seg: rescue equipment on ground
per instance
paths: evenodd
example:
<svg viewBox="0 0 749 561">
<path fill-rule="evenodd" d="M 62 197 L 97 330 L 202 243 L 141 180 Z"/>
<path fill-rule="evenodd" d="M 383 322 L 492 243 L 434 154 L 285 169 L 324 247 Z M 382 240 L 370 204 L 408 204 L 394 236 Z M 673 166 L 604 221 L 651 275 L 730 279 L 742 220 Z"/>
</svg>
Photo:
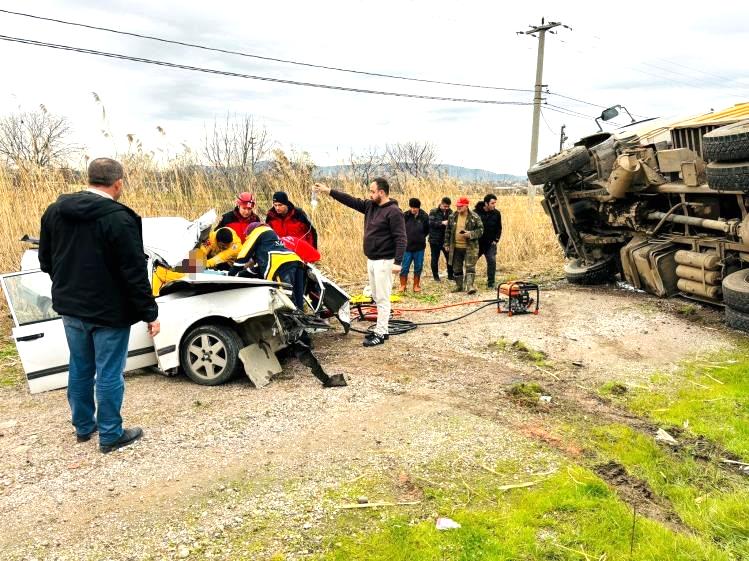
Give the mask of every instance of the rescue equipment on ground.
<svg viewBox="0 0 749 561">
<path fill-rule="evenodd" d="M 514 315 L 532 313 L 537 315 L 539 311 L 540 294 L 538 285 L 534 283 L 523 281 L 510 281 L 499 285 L 497 289 L 497 313 L 507 313 L 509 318 Z M 535 299 L 530 295 L 535 291 Z"/>
</svg>

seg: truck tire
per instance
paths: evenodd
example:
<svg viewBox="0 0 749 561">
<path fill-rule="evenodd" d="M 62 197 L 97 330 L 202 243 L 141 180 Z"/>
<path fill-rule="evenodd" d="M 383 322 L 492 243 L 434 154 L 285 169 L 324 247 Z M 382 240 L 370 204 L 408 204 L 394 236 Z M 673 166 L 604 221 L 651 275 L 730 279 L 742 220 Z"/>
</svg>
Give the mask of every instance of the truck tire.
<svg viewBox="0 0 749 561">
<path fill-rule="evenodd" d="M 613 278 L 617 271 L 617 264 L 616 260 L 612 255 L 591 265 L 584 265 L 581 261 L 577 259 L 569 261 L 564 265 L 564 270 L 567 281 L 571 284 L 580 285 L 594 285 L 605 284 Z"/>
<path fill-rule="evenodd" d="M 703 140 L 703 151 L 705 159 L 714 161 L 725 162 L 729 162 L 745 160 L 749 160 L 749 120 L 745 120 L 718 128 L 704 135 Z"/>
<path fill-rule="evenodd" d="M 706 167 L 707 183 L 712 190 L 722 191 L 728 190 L 749 192 L 749 161 L 741 162 L 711 162 Z"/>
<path fill-rule="evenodd" d="M 232 378 L 238 371 L 241 362 L 238 355 L 243 345 L 239 334 L 232 328 L 224 325 L 214 324 L 204 324 L 191 329 L 185 336 L 180 347 L 180 363 L 186 375 L 193 381 L 200 385 L 213 386 L 223 384 Z"/>
<path fill-rule="evenodd" d="M 725 316 L 727 325 L 732 328 L 740 331 L 749 332 L 749 313 L 746 313 L 738 311 L 726 306 L 725 311 Z"/>
<path fill-rule="evenodd" d="M 749 269 L 744 269 L 728 275 L 722 280 L 723 298 L 724 304 L 736 311 L 744 313 L 749 313 Z"/>
<path fill-rule="evenodd" d="M 574 146 L 548 158 L 539 161 L 530 168 L 527 173 L 530 183 L 536 185 L 541 185 L 558 180 L 581 169 L 590 162 L 590 156 L 587 148 L 580 146 Z"/>
</svg>

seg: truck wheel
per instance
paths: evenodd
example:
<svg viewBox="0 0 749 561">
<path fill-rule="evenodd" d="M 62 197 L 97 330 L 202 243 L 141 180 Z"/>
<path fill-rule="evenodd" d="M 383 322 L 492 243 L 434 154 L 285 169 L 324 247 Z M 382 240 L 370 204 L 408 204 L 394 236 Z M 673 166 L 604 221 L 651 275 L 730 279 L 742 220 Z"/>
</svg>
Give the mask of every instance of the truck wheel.
<svg viewBox="0 0 749 561">
<path fill-rule="evenodd" d="M 579 259 L 572 260 L 567 262 L 564 267 L 565 276 L 570 284 L 581 285 L 596 285 L 603 284 L 611 280 L 617 272 L 617 265 L 616 260 L 612 255 L 591 265 L 586 265 Z"/>
<path fill-rule="evenodd" d="M 725 311 L 725 316 L 727 325 L 732 328 L 740 331 L 749 332 L 749 313 L 746 313 L 738 311 L 726 306 Z"/>
<path fill-rule="evenodd" d="M 749 269 L 744 269 L 728 275 L 722 280 L 723 298 L 724 304 L 736 311 L 744 313 L 749 313 Z"/>
<path fill-rule="evenodd" d="M 749 160 L 749 120 L 746 120 L 717 128 L 703 136 L 703 151 L 706 159 L 723 162 L 729 162 L 745 160 Z"/>
<path fill-rule="evenodd" d="M 587 148 L 580 146 L 575 146 L 548 158 L 539 161 L 530 168 L 527 173 L 529 181 L 535 185 L 540 185 L 560 179 L 581 169 L 590 162 L 590 156 Z"/>
<path fill-rule="evenodd" d="M 213 324 L 204 324 L 191 329 L 184 338 L 180 348 L 180 363 L 187 376 L 193 381 L 200 385 L 213 386 L 222 384 L 232 378 L 239 369 L 240 361 L 238 355 L 242 346 L 242 341 L 238 333 L 230 327 Z"/>
<path fill-rule="evenodd" d="M 749 191 L 749 161 L 724 163 L 725 162 L 711 162 L 706 167 L 707 182 L 711 189 L 721 191 L 725 190 L 744 191 Z"/>
</svg>

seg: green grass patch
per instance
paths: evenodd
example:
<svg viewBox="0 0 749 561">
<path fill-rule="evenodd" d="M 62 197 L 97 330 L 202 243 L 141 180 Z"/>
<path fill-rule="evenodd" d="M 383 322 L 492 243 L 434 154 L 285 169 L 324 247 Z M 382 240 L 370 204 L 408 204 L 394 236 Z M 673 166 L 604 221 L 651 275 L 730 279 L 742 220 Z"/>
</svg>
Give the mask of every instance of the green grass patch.
<svg viewBox="0 0 749 561">
<path fill-rule="evenodd" d="M 333 561 L 344 560 L 433 561 L 446 559 L 465 560 L 544 560 L 617 559 L 721 560 L 730 558 L 715 546 L 696 537 L 678 534 L 653 521 L 638 518 L 632 534 L 632 512 L 601 479 L 586 469 L 571 466 L 529 488 L 504 490 L 499 477 L 479 484 L 475 477 L 462 477 L 471 483 L 474 495 L 480 497 L 474 504 L 455 509 L 447 515 L 460 524 L 462 528 L 441 532 L 435 529 L 435 516 L 445 514 L 445 502 L 429 516 L 397 512 L 383 518 L 375 531 L 353 533 L 346 523 L 348 512 L 337 517 L 346 531 L 337 532 L 326 540 L 329 550 L 318 558 Z M 465 500 L 463 495 L 442 496 L 442 500 L 458 503 Z"/>
<path fill-rule="evenodd" d="M 11 341 L 0 346 L 0 388 L 19 388 L 23 386 L 25 382 L 25 377 L 22 366 L 15 347 L 15 344 Z"/>
<path fill-rule="evenodd" d="M 635 412 L 646 415 L 662 424 L 682 427 L 694 434 L 704 436 L 744 459 L 749 461 L 749 357 L 749 346 L 744 346 L 739 352 L 719 354 L 710 359 L 688 364 L 675 374 L 660 374 L 651 378 L 652 388 L 636 390 L 630 393 L 627 404 Z"/>
<path fill-rule="evenodd" d="M 598 393 L 603 396 L 609 397 L 610 396 L 620 396 L 624 395 L 629 391 L 626 385 L 620 382 L 610 381 L 605 383 L 599 388 Z"/>
<path fill-rule="evenodd" d="M 494 347 L 502 351 L 508 351 L 513 352 L 516 356 L 522 360 L 532 363 L 537 366 L 542 367 L 549 366 L 547 354 L 540 350 L 534 349 L 526 343 L 520 340 L 511 342 L 502 336 L 489 347 Z"/>
</svg>

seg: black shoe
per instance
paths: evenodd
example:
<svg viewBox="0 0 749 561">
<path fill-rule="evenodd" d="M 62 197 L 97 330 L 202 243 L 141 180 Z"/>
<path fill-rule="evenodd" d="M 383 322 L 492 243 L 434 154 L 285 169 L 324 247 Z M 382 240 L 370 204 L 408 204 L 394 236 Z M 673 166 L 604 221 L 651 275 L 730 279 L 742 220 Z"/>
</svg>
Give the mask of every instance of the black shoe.
<svg viewBox="0 0 749 561">
<path fill-rule="evenodd" d="M 139 427 L 132 427 L 134 428 L 125 429 L 119 439 L 113 443 L 109 444 L 100 444 L 100 451 L 103 453 L 109 453 L 123 447 L 131 444 L 143 436 L 143 430 Z"/>
<path fill-rule="evenodd" d="M 441 282 L 441 279 L 437 276 L 433 277 L 433 279 L 435 282 Z"/>
<path fill-rule="evenodd" d="M 495 284 L 493 283 L 488 283 L 487 285 L 487 289 L 493 289 L 495 288 Z"/>
<path fill-rule="evenodd" d="M 95 427 L 90 433 L 82 435 L 78 434 L 76 434 L 76 439 L 77 443 L 81 443 L 88 442 L 91 438 L 92 436 L 98 432 L 98 427 Z"/>
<path fill-rule="evenodd" d="M 363 341 L 363 346 L 368 347 L 384 344 L 386 340 L 387 335 L 382 335 L 376 334 L 369 338 L 365 338 L 364 343 Z"/>
<path fill-rule="evenodd" d="M 369 339 L 377 335 L 375 332 L 368 332 L 365 337 L 365 339 Z M 385 334 L 380 336 L 387 340 L 389 339 L 389 334 Z"/>
</svg>

